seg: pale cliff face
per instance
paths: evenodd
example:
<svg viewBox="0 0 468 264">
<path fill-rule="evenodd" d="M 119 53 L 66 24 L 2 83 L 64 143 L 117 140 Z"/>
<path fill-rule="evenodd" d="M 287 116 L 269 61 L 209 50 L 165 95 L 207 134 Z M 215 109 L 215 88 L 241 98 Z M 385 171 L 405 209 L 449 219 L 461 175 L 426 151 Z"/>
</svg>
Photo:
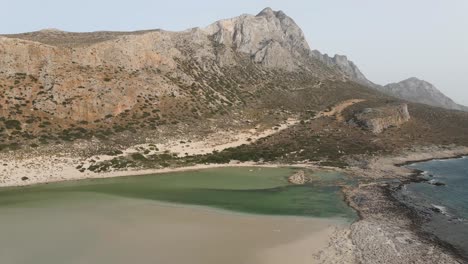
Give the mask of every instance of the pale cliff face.
<svg viewBox="0 0 468 264">
<path fill-rule="evenodd" d="M 3 55 L 0 61 L 0 74 L 5 76 L 5 86 L 11 87 L 15 85 L 15 90 L 5 90 L 5 100 L 0 99 L 4 113 L 10 105 L 22 104 L 25 102 L 15 102 L 16 98 L 21 98 L 31 104 L 26 111 L 32 110 L 53 114 L 57 118 L 67 119 L 90 122 L 108 115 L 117 115 L 135 106 L 137 94 L 148 94 L 159 95 L 174 90 L 163 82 L 160 75 L 150 76 L 131 74 L 137 71 L 148 68 L 171 71 L 177 67 L 174 58 L 180 57 L 180 52 L 172 47 L 170 36 L 155 32 L 137 36 L 125 36 L 115 40 L 102 42 L 87 46 L 74 48 L 53 46 L 31 41 L 0 37 L 0 51 Z M 23 83 L 19 80 L 11 84 L 8 79 L 17 74 L 24 74 L 35 79 L 33 83 Z M 155 91 L 150 87 L 159 87 Z"/>
<path fill-rule="evenodd" d="M 399 127 L 410 120 L 411 117 L 409 113 L 407 104 L 402 104 L 400 105 L 392 105 L 384 106 L 376 108 L 369 108 L 355 115 L 355 120 L 352 120 L 364 128 L 369 130 L 376 134 L 382 133 L 386 129 L 393 127 Z"/>
<path fill-rule="evenodd" d="M 297 68 L 301 61 L 300 57 L 307 53 L 309 48 L 302 31 L 293 20 L 280 11 L 276 12 L 267 7 L 256 16 L 248 15 L 243 15 L 235 18 L 218 21 L 202 30 L 213 37 L 214 41 L 218 44 L 228 47 L 233 47 L 235 51 L 244 53 L 253 57 L 255 62 L 260 63 L 266 66 L 275 68 L 280 67 L 288 70 L 292 70 Z"/>
<path fill-rule="evenodd" d="M 321 54 L 318 50 L 314 50 L 310 52 L 311 56 L 316 58 L 326 65 L 330 67 L 334 67 L 338 69 L 353 81 L 367 86 L 376 89 L 377 85 L 368 80 L 365 76 L 356 65 L 345 56 L 343 55 L 336 55 L 333 57 L 328 56 L 328 54 Z"/>
<path fill-rule="evenodd" d="M 286 71 L 305 70 L 318 78 L 332 78 L 338 72 L 318 64 L 308 54 L 309 48 L 302 31 L 293 20 L 280 11 L 276 12 L 268 8 L 257 15 L 246 15 L 217 22 L 203 29 L 196 28 L 181 32 L 171 32 L 160 30 L 137 32 L 68 33 L 55 30 L 0 37 L 0 74 L 3 80 L 3 86 L 16 88 L 4 90 L 5 97 L 0 98 L 0 109 L 5 116 L 14 115 L 11 108 L 16 105 L 24 105 L 24 112 L 36 113 L 42 112 L 60 119 L 91 122 L 105 117 L 118 115 L 138 106 L 138 97 L 160 98 L 152 101 L 154 105 L 170 105 L 174 103 L 163 103 L 161 98 L 175 96 L 182 101 L 190 101 L 194 95 L 182 87 L 187 86 L 207 86 L 207 82 L 200 82 L 196 80 L 200 75 L 221 76 L 216 80 L 222 80 L 222 67 L 237 67 L 241 64 L 245 64 L 245 57 L 257 66 Z M 17 74 L 31 76 L 32 82 L 23 79 L 13 80 Z M 222 99 L 209 105 L 224 104 Z M 229 98 L 229 95 L 217 94 L 219 98 Z"/>
</svg>

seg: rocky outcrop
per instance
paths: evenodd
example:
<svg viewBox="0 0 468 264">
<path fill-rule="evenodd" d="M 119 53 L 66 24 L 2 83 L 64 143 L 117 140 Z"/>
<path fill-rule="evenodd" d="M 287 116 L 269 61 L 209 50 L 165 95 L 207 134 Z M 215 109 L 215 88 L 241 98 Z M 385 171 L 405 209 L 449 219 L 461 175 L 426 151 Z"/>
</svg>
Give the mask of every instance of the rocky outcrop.
<svg viewBox="0 0 468 264">
<path fill-rule="evenodd" d="M 382 132 L 386 129 L 392 127 L 398 127 L 410 120 L 410 116 L 407 104 L 400 104 L 396 105 L 392 105 L 374 108 L 367 108 L 360 112 L 355 115 L 354 119 L 349 122 L 355 123 L 366 129 L 371 131 L 377 134 Z"/>
<path fill-rule="evenodd" d="M 309 178 L 306 176 L 304 171 L 301 170 L 288 177 L 288 181 L 292 184 L 298 185 L 302 185 L 307 183 L 310 182 L 310 178 Z"/>
<path fill-rule="evenodd" d="M 381 88 L 380 90 L 390 95 L 406 100 L 413 102 L 425 104 L 448 109 L 468 111 L 468 107 L 462 106 L 456 103 L 451 99 L 438 90 L 435 86 L 428 82 L 414 77 L 413 77 L 406 80 L 396 83 L 389 84 Z"/>
<path fill-rule="evenodd" d="M 295 22 L 281 11 L 274 11 L 270 8 L 266 8 L 256 16 L 248 15 L 244 15 L 234 18 L 219 21 L 203 29 L 203 32 L 213 37 L 216 44 L 234 48 L 235 51 L 244 53 L 253 58 L 255 62 L 260 63 L 268 67 L 281 68 L 289 70 L 293 70 L 302 64 L 304 54 L 308 53 L 309 47 L 302 31 Z"/>
<path fill-rule="evenodd" d="M 314 57 L 320 60 L 321 62 L 330 67 L 335 67 L 349 78 L 354 81 L 361 84 L 374 88 L 378 86 L 367 79 L 365 76 L 355 64 L 355 63 L 349 60 L 346 56 L 342 55 L 336 55 L 333 57 L 331 57 L 327 54 L 322 54 L 317 50 L 313 50 L 310 54 Z"/>
</svg>

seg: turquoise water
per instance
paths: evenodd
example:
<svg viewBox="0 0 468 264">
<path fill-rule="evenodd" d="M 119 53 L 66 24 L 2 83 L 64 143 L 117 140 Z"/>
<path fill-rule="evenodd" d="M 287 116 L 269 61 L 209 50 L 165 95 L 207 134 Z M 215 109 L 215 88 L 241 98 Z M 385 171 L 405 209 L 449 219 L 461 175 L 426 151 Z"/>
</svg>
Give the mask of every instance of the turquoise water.
<svg viewBox="0 0 468 264">
<path fill-rule="evenodd" d="M 403 187 L 397 196 L 400 200 L 421 212 L 427 219 L 423 226 L 424 230 L 434 234 L 442 240 L 451 244 L 457 248 L 464 256 L 468 257 L 468 158 L 444 160 L 437 160 L 413 164 L 407 167 L 423 171 L 423 177 L 431 181 L 446 184 L 445 186 L 438 186 L 427 183 L 412 183 Z"/>
<path fill-rule="evenodd" d="M 228 264 L 243 263 L 287 263 L 281 258 L 262 262 L 257 259 L 274 249 L 301 261 L 297 263 L 309 263 L 309 250 L 296 250 L 296 242 L 303 245 L 302 239 L 321 239 L 331 226 L 347 225 L 356 218 L 356 213 L 343 202 L 339 185 L 351 182 L 346 176 L 338 173 L 305 171 L 314 181 L 306 186 L 295 186 L 288 183 L 287 177 L 297 171 L 291 168 L 221 168 L 215 169 L 153 175 L 65 182 L 17 188 L 0 188 L 0 264 L 55 264 L 68 263 L 72 264 L 95 263 L 103 264 L 158 263 Z"/>
<path fill-rule="evenodd" d="M 344 203 L 338 184 L 349 182 L 345 175 L 331 172 L 306 172 L 314 181 L 310 184 L 302 186 L 295 186 L 288 183 L 287 177 L 296 171 L 290 168 L 220 168 L 213 169 L 154 175 L 115 178 L 109 179 L 88 180 L 40 185 L 22 188 L 11 188 L 0 190 L 0 207 L 39 207 L 44 204 L 65 200 L 79 192 L 84 199 L 87 193 L 96 193 L 122 197 L 143 199 L 194 205 L 208 206 L 235 211 L 260 214 L 327 217 L 333 217 L 349 219 L 356 219 L 356 213 Z"/>
</svg>

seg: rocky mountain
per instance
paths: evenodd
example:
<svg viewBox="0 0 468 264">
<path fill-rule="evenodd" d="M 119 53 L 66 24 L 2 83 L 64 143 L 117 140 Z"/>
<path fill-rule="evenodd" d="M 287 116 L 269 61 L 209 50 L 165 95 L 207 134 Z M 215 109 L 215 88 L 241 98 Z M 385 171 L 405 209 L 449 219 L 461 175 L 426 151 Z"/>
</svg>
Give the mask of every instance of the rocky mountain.
<svg viewBox="0 0 468 264">
<path fill-rule="evenodd" d="M 201 134 L 221 129 L 230 130 L 249 125 L 265 123 L 274 124 L 292 117 L 310 119 L 316 113 L 346 100 L 355 99 L 376 103 L 378 107 L 397 100 L 368 87 L 375 87 L 346 56 L 330 57 L 311 50 L 300 27 L 283 12 L 267 8 L 256 15 L 245 15 L 216 22 L 204 28 L 194 28 L 179 32 L 156 30 L 129 32 L 107 32 L 73 33 L 52 29 L 29 33 L 0 36 L 0 149 L 14 149 L 21 145 L 61 144 L 78 140 L 91 140 L 106 141 L 106 147 L 113 140 L 125 137 L 119 144 L 128 144 L 134 138 L 136 143 L 155 137 L 167 138 L 177 132 Z"/>
<path fill-rule="evenodd" d="M 344 74 L 353 81 L 358 83 L 375 89 L 391 96 L 412 102 L 420 103 L 452 110 L 468 111 L 468 107 L 456 103 L 451 99 L 445 95 L 433 85 L 426 81 L 420 80 L 414 77 L 397 83 L 393 83 L 382 86 L 369 81 L 363 73 L 359 69 L 354 62 L 350 61 L 345 55 L 335 55 L 333 58 L 316 50 L 312 50 L 311 54 L 328 66 L 336 69 Z"/>
<path fill-rule="evenodd" d="M 382 86 L 371 82 L 360 70 L 356 64 L 343 55 L 335 55 L 333 58 L 326 54 L 323 54 L 317 50 L 314 50 L 309 53 L 314 57 L 318 59 L 326 65 L 337 70 L 347 76 L 351 80 L 358 83 L 375 89 L 389 95 L 408 101 L 454 110 L 468 111 L 468 107 L 458 104 L 438 90 L 435 86 L 426 81 L 420 80 L 414 77 L 397 83 L 393 83 Z"/>
<path fill-rule="evenodd" d="M 268 67 L 294 70 L 303 65 L 304 61 L 302 58 L 308 52 L 309 48 L 302 31 L 291 18 L 287 16 L 281 11 L 276 12 L 267 7 L 256 16 L 245 15 L 230 19 L 219 21 L 201 30 L 206 34 L 211 37 L 216 44 L 226 47 L 232 47 L 235 51 L 247 54 L 256 62 Z M 219 62 L 227 64 L 233 63 L 228 58 L 222 57 Z"/>
<path fill-rule="evenodd" d="M 380 88 L 380 90 L 390 95 L 406 100 L 413 102 L 421 103 L 434 106 L 448 109 L 468 111 L 468 107 L 457 104 L 451 99 L 438 90 L 435 86 L 428 82 L 414 77 L 413 77 L 397 83 L 392 83 Z"/>
<path fill-rule="evenodd" d="M 0 137 L 0 143 L 40 138 L 42 142 L 73 139 L 98 135 L 102 138 L 125 131 L 159 130 L 167 125 L 186 124 L 200 120 L 215 120 L 228 119 L 236 122 L 221 122 L 225 124 L 236 124 L 247 116 L 260 117 L 280 111 L 316 111 L 352 96 L 373 97 L 382 96 L 367 88 L 351 82 L 350 77 L 337 67 L 329 67 L 322 61 L 313 56 L 301 30 L 293 20 L 282 12 L 267 8 L 256 15 L 245 15 L 216 22 L 204 28 L 194 28 L 179 32 L 152 30 L 132 32 L 108 32 L 74 33 L 57 30 L 46 30 L 29 33 L 0 36 L 0 133 L 7 135 Z"/>
<path fill-rule="evenodd" d="M 359 69 L 354 62 L 350 61 L 346 56 L 342 55 L 338 55 L 338 54 L 331 58 L 328 54 L 323 54 L 317 50 L 311 51 L 311 55 L 318 59 L 328 66 L 337 69 L 343 73 L 352 80 L 358 83 L 374 88 L 379 87 L 377 85 L 367 79 L 365 75 Z"/>
<path fill-rule="evenodd" d="M 59 118 L 69 118 L 79 121 L 91 122 L 109 115 L 118 115 L 138 104 L 137 96 L 142 96 L 154 98 L 164 96 L 183 97 L 188 91 L 181 86 L 206 86 L 207 82 L 195 80 L 203 75 L 223 77 L 225 81 L 229 79 L 222 72 L 222 68 L 234 67 L 243 64 L 240 60 L 247 59 L 255 66 L 288 71 L 303 69 L 318 78 L 330 78 L 336 74 L 333 70 L 323 67 L 314 61 L 304 57 L 309 48 L 299 27 L 281 11 L 275 12 L 269 8 L 264 10 L 256 16 L 246 15 L 217 22 L 205 28 L 195 28 L 183 32 L 149 31 L 126 33 L 97 32 L 93 33 L 72 33 L 50 30 L 19 35 L 4 36 L 0 40 L 0 50 L 2 57 L 0 64 L 1 74 L 5 76 L 3 86 L 9 88 L 12 84 L 15 89 L 5 91 L 10 99 L 3 102 L 3 111 L 7 111 L 13 105 L 26 103 L 30 108 L 52 114 Z M 222 100 L 236 104 L 234 96 L 219 95 L 219 99 L 212 104 L 223 104 Z M 202 93 L 208 92 L 208 88 L 202 89 Z"/>
</svg>

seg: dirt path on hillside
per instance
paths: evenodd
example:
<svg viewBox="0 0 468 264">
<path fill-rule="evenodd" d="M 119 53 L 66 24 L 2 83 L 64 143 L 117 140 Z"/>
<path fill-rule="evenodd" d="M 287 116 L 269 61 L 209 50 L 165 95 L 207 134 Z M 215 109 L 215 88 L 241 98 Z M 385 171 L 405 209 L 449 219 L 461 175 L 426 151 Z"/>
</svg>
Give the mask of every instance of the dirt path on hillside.
<svg viewBox="0 0 468 264">
<path fill-rule="evenodd" d="M 334 106 L 331 110 L 327 111 L 323 111 L 317 114 L 316 118 L 325 117 L 330 117 L 335 116 L 336 120 L 340 122 L 344 121 L 344 117 L 342 116 L 342 112 L 347 108 L 355 104 L 366 101 L 367 100 L 361 99 L 351 99 L 342 102 Z"/>
</svg>

